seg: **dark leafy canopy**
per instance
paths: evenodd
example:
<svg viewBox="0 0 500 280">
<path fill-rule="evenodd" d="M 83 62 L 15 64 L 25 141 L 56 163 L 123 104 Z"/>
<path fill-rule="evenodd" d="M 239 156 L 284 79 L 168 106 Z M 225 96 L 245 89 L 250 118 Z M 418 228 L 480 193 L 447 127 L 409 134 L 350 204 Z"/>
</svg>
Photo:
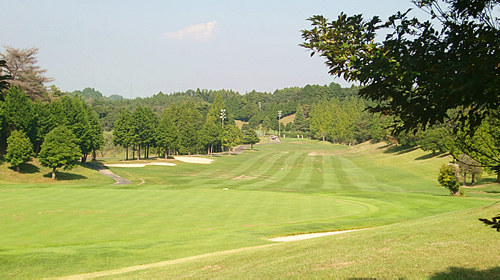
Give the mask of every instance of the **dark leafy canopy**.
<svg viewBox="0 0 500 280">
<path fill-rule="evenodd" d="M 46 135 L 40 151 L 39 158 L 41 165 L 55 169 L 57 168 L 64 167 L 64 169 L 71 169 L 77 165 L 77 161 L 81 155 L 80 147 L 76 144 L 77 140 L 72 131 L 65 126 L 58 126 Z"/>
<path fill-rule="evenodd" d="M 414 0 L 415 5 L 430 14 L 431 18 L 428 22 L 409 17 L 410 10 L 392 16 L 384 23 L 377 16 L 365 21 L 361 15 L 348 16 L 342 13 L 337 20 L 329 22 L 322 16 L 314 16 L 310 18 L 313 29 L 301 31 L 305 41 L 302 46 L 312 50 L 312 55 L 318 53 L 325 58 L 330 74 L 344 77 L 347 81 L 358 81 L 364 86 L 358 94 L 377 102 L 370 110 L 398 116 L 397 130 L 412 130 L 440 122 L 447 118 L 449 109 L 458 108 L 460 122 L 472 128 L 478 127 L 483 119 L 490 114 L 490 110 L 500 108 L 500 66 L 500 35 L 498 18 L 494 18 L 491 14 L 500 1 L 496 0 Z M 382 42 L 375 41 L 377 35 L 387 30 L 388 34 Z M 447 4 L 446 9 L 438 5 L 443 2 Z"/>
</svg>

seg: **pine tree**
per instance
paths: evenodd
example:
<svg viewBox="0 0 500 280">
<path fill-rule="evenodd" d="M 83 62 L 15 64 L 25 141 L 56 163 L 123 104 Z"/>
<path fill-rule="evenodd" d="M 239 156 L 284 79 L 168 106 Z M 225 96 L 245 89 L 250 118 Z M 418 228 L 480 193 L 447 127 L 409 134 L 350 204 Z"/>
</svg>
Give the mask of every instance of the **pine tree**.
<svg viewBox="0 0 500 280">
<path fill-rule="evenodd" d="M 164 148 L 165 155 L 165 159 L 167 159 L 170 152 L 175 150 L 177 146 L 179 137 L 179 132 L 167 110 L 166 109 L 163 113 L 156 131 L 156 142 L 159 147 Z"/>
<path fill-rule="evenodd" d="M 296 131 L 307 134 L 309 131 L 309 124 L 304 115 L 303 110 L 301 105 L 300 104 L 297 108 L 297 109 L 294 122 L 294 127 Z"/>
</svg>

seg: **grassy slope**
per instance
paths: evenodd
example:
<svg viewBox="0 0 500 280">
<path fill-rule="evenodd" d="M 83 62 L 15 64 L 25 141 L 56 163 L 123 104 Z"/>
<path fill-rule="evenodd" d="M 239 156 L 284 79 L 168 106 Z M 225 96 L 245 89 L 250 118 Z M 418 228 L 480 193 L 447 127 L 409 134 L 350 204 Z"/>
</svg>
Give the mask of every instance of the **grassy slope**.
<svg viewBox="0 0 500 280">
<path fill-rule="evenodd" d="M 435 179 L 437 167 L 448 159 L 428 158 L 420 151 L 388 151 L 380 146 L 366 145 L 349 148 L 304 140 L 294 140 L 285 144 L 259 146 L 257 151 L 232 156 L 218 157 L 213 165 L 199 165 L 180 163 L 174 167 L 152 166 L 141 168 L 112 168 L 116 173 L 133 180 L 134 184 L 126 186 L 112 186 L 110 180 L 82 166 L 69 172 L 67 176 L 78 175 L 76 180 L 60 180 L 54 183 L 38 174 L 27 174 L 31 184 L 13 186 L 4 181 L 23 182 L 27 177 L 14 176 L 12 171 L 3 166 L 4 183 L 0 185 L 0 217 L 3 229 L 0 233 L 0 277 L 21 277 L 52 276 L 94 271 L 165 260 L 268 243 L 267 237 L 303 232 L 378 226 L 431 215 L 490 204 L 491 201 L 449 197 L 444 190 L 438 187 Z M 483 192 L 477 196 L 491 197 L 499 194 Z"/>
<path fill-rule="evenodd" d="M 225 255 L 207 257 L 162 267 L 118 275 L 113 275 L 113 280 L 120 277 L 137 279 L 158 278 L 179 278 L 183 277 L 202 278 L 239 278 L 243 275 L 247 278 L 326 278 L 330 279 L 353 278 L 399 278 L 464 279 L 498 279 L 500 275 L 500 240 L 497 232 L 483 226 L 477 221 L 478 217 L 490 217 L 500 212 L 500 203 L 488 207 L 445 214 L 399 223 L 363 231 L 297 242 L 292 242 L 267 248 L 251 249 L 243 252 Z"/>
</svg>

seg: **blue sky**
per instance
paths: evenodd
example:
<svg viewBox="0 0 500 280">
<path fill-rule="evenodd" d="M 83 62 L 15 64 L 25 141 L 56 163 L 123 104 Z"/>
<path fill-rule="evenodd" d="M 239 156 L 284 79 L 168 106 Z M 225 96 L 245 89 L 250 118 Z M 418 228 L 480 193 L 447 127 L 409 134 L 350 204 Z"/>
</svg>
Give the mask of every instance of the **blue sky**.
<svg viewBox="0 0 500 280">
<path fill-rule="evenodd" d="M 39 47 L 39 65 L 47 70 L 47 76 L 54 78 L 54 84 L 67 92 L 92 86 L 106 95 L 119 94 L 128 98 L 152 96 L 160 91 L 168 93 L 190 89 L 232 89 L 242 93 L 254 90 L 271 92 L 279 88 L 336 82 L 344 86 L 348 85 L 345 81 L 329 76 L 321 58 L 315 57 L 311 58 L 308 51 L 298 46 L 302 42 L 300 30 L 310 28 L 306 18 L 318 14 L 334 19 L 341 11 L 348 14 L 361 13 L 367 16 L 379 15 L 384 18 L 398 11 L 413 7 L 410 0 L 290 1 L 150 1 L 102 0 L 70 1 L 66 0 L 12 1 L 2 3 L 2 15 L 0 19 L 0 44 L 18 48 Z"/>
</svg>

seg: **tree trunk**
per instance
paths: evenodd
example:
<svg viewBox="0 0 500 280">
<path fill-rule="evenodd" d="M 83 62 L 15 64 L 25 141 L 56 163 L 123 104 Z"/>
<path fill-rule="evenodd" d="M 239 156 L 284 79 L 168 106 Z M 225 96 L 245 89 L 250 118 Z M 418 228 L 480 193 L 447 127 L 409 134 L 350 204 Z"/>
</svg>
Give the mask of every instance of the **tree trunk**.
<svg viewBox="0 0 500 280">
<path fill-rule="evenodd" d="M 20 172 L 20 167 L 18 166 L 16 166 L 16 171 L 19 172 Z"/>
<path fill-rule="evenodd" d="M 475 174 L 473 171 L 471 174 L 471 186 L 474 186 L 475 184 Z"/>
<path fill-rule="evenodd" d="M 138 151 L 137 154 L 137 160 L 140 160 L 141 148 L 140 144 L 136 145 L 138 146 L 137 151 Z"/>
<path fill-rule="evenodd" d="M 135 159 L 135 146 L 136 145 L 132 146 L 132 150 L 133 154 L 132 155 L 132 159 Z"/>
<path fill-rule="evenodd" d="M 54 179 L 55 179 L 56 175 L 56 167 L 53 167 L 52 171 L 52 175 L 51 178 Z"/>
<path fill-rule="evenodd" d="M 125 152 L 126 148 L 124 147 L 122 155 L 122 160 L 125 161 L 125 160 L 126 150 Z"/>
<path fill-rule="evenodd" d="M 92 153 L 92 161 L 96 161 L 96 157 L 97 155 L 95 150 L 93 150 Z"/>
<path fill-rule="evenodd" d="M 168 159 L 168 147 L 165 147 L 165 159 Z"/>
<path fill-rule="evenodd" d="M 498 170 L 497 173 L 497 183 L 500 183 L 500 170 Z"/>
<path fill-rule="evenodd" d="M 84 163 L 86 163 L 87 159 L 87 154 L 83 154 L 82 159 L 81 157 L 81 162 Z"/>
<path fill-rule="evenodd" d="M 129 146 L 125 147 L 126 155 L 126 160 L 128 160 L 128 147 Z"/>
</svg>

